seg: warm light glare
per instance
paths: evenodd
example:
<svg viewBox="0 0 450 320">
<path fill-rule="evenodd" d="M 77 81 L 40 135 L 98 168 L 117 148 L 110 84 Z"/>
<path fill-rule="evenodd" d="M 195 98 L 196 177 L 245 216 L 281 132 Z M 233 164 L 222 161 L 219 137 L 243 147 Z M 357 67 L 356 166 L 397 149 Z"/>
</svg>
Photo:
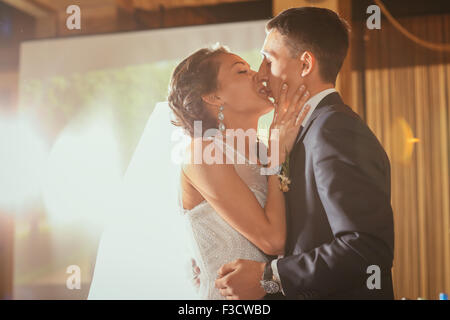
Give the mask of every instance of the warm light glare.
<svg viewBox="0 0 450 320">
<path fill-rule="evenodd" d="M 104 110 L 94 115 L 87 115 L 74 119 L 62 132 L 56 140 L 51 150 L 45 173 L 43 196 L 48 215 L 50 221 L 60 223 L 66 223 L 83 221 L 102 226 L 108 216 L 120 182 L 120 163 L 118 146 L 114 135 L 111 117 Z"/>
<path fill-rule="evenodd" d="M 392 159 L 396 161 L 406 165 L 411 163 L 414 147 L 416 143 L 420 142 L 420 138 L 414 137 L 414 134 L 410 125 L 404 118 L 397 118 L 394 122 L 392 127 L 393 137 L 393 142 Z"/>
<path fill-rule="evenodd" d="M 23 112 L 11 115 L 0 114 L 0 209 L 10 212 L 18 213 L 24 211 L 31 206 L 39 198 L 43 176 L 42 175 L 42 168 L 44 167 L 47 155 L 47 147 L 45 141 L 40 135 L 34 124 L 30 115 Z"/>
</svg>

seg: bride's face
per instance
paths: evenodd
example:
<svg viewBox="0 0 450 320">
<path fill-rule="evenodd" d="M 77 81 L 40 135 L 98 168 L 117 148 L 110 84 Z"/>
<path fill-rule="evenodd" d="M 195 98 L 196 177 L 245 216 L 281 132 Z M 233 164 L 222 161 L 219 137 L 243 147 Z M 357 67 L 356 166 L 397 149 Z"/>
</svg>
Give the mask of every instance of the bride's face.
<svg viewBox="0 0 450 320">
<path fill-rule="evenodd" d="M 256 77 L 257 73 L 251 69 L 249 65 L 245 60 L 238 56 L 230 53 L 231 54 L 223 54 L 218 58 L 220 65 L 218 75 L 218 88 L 215 94 L 219 97 L 222 103 L 229 113 L 231 111 L 245 115 L 262 115 L 269 112 L 273 109 L 273 103 L 267 98 L 269 97 L 265 88 L 262 84 L 258 82 Z"/>
</svg>

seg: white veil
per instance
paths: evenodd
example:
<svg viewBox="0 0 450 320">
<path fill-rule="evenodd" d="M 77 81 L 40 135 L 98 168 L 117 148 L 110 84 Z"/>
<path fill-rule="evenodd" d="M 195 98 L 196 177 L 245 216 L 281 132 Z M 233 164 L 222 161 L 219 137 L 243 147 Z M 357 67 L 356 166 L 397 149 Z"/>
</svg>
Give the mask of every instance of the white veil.
<svg viewBox="0 0 450 320">
<path fill-rule="evenodd" d="M 172 115 L 169 105 L 165 102 L 157 104 L 148 121 L 124 177 L 120 194 L 113 201 L 117 203 L 117 207 L 109 225 L 102 235 L 97 256 L 95 269 L 88 299 L 197 299 L 190 272 L 190 256 L 185 223 L 179 207 L 179 181 L 180 165 L 184 148 L 190 139 L 181 130 L 170 123 Z"/>
</svg>

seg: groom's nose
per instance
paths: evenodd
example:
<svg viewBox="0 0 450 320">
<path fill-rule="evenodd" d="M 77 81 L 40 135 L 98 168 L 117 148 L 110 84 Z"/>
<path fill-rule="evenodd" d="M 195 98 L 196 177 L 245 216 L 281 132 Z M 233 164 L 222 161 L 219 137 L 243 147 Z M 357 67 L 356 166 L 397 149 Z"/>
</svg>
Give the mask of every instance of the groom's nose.
<svg viewBox="0 0 450 320">
<path fill-rule="evenodd" d="M 268 81 L 268 74 L 267 74 L 265 66 L 262 63 L 258 71 L 255 76 L 255 80 L 259 83 L 266 82 Z"/>
</svg>

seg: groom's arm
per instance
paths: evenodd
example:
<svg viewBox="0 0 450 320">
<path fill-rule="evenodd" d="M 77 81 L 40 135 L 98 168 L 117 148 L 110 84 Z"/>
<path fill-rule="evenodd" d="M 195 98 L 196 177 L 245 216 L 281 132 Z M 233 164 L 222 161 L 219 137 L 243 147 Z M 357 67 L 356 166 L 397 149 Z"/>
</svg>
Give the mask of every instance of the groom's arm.
<svg viewBox="0 0 450 320">
<path fill-rule="evenodd" d="M 315 126 L 309 133 L 314 144 L 313 148 L 314 170 L 318 192 L 335 239 L 308 252 L 279 259 L 276 264 L 285 295 L 294 297 L 298 295 L 313 293 L 324 297 L 337 292 L 344 292 L 365 286 L 368 276 L 367 267 L 374 264 L 380 266 L 382 273 L 390 271 L 393 258 L 393 230 L 392 211 L 390 203 L 390 181 L 389 162 L 381 146 L 371 132 L 359 119 L 348 113 L 332 111 L 317 118 Z"/>
</svg>

